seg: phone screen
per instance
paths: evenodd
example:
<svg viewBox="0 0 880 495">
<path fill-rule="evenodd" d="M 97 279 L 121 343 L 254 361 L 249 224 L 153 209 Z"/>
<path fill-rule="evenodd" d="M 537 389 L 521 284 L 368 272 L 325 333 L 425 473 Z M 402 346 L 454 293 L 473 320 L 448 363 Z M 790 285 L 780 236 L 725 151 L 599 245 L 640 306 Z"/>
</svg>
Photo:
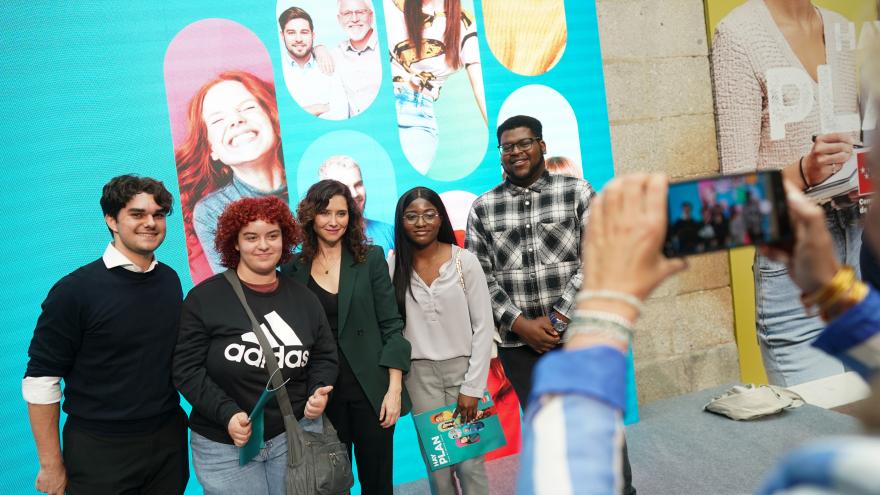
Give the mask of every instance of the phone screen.
<svg viewBox="0 0 880 495">
<path fill-rule="evenodd" d="M 757 244 L 778 244 L 791 239 L 791 232 L 781 174 L 778 170 L 703 178 L 670 184 L 668 198 L 668 224 L 664 253 L 668 256 L 683 256 Z"/>
</svg>

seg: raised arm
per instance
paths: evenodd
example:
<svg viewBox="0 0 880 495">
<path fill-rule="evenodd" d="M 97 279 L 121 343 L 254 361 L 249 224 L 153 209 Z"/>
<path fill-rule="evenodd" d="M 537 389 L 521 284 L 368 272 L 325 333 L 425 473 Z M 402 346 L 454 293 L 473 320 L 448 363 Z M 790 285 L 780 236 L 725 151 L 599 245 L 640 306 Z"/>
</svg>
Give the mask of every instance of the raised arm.
<svg viewBox="0 0 880 495">
<path fill-rule="evenodd" d="M 623 483 L 618 460 L 622 439 L 622 413 L 626 392 L 626 352 L 634 323 L 638 316 L 640 303 L 665 279 L 685 267 L 681 259 L 669 260 L 662 256 L 661 249 L 665 236 L 667 183 L 665 177 L 640 174 L 612 180 L 594 204 L 588 233 L 583 244 L 584 289 L 592 291 L 581 298 L 568 330 L 572 335 L 562 352 L 551 353 L 540 361 L 536 367 L 532 395 L 528 404 L 517 494 L 546 494 L 568 492 L 591 494 L 619 493 Z"/>
<path fill-rule="evenodd" d="M 866 381 L 870 381 L 880 369 L 880 296 L 875 289 L 870 288 L 867 295 L 862 301 L 851 307 L 830 322 L 826 329 L 822 332 L 813 345 L 844 362 L 850 368 L 858 372 Z"/>
</svg>

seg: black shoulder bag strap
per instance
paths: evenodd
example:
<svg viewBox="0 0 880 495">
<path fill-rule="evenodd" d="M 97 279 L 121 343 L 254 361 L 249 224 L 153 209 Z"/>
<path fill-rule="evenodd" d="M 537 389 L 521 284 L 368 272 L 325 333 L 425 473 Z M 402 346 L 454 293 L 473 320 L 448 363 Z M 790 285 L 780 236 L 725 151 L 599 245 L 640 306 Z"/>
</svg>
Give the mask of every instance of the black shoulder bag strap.
<svg viewBox="0 0 880 495">
<path fill-rule="evenodd" d="M 294 434 L 288 436 L 289 441 L 296 441 L 298 445 L 288 445 L 290 460 L 293 465 L 298 464 L 303 455 L 303 448 L 302 433 L 293 411 L 282 374 L 277 372 L 279 365 L 269 342 L 246 300 L 241 283 L 236 272 L 232 270 L 225 270 L 224 276 L 232 287 L 248 316 L 251 322 L 254 333 L 260 344 L 272 385 L 276 390 L 276 398 L 283 416 L 289 417 L 291 421 L 285 421 L 285 427 L 293 424 Z"/>
</svg>

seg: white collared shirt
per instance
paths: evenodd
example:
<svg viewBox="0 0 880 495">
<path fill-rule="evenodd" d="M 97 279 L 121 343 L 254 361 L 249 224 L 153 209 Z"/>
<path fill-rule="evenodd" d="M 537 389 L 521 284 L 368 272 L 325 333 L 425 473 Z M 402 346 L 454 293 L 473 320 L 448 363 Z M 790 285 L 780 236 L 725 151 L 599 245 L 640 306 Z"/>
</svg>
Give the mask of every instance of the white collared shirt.
<svg viewBox="0 0 880 495">
<path fill-rule="evenodd" d="M 327 104 L 330 110 L 318 116 L 323 119 L 340 120 L 349 118 L 349 103 L 341 79 L 338 74 L 326 75 L 320 69 L 313 54 L 307 63 L 301 66 L 286 52 L 283 70 L 286 85 L 290 94 L 299 105 L 304 108 L 312 105 Z"/>
<path fill-rule="evenodd" d="M 25 377 L 22 382 L 22 393 L 26 402 L 34 404 L 51 404 L 60 402 L 62 395 L 60 384 L 61 377 L 42 376 L 40 377 Z M 120 266 L 127 270 L 138 273 L 144 273 L 152 271 L 156 266 L 158 262 L 155 256 L 147 269 L 143 270 L 121 252 L 110 241 L 102 256 L 102 260 L 108 270 Z"/>
<path fill-rule="evenodd" d="M 158 262 L 155 256 L 146 270 L 144 270 L 132 261 L 116 248 L 112 241 L 110 242 L 105 250 L 103 254 L 102 259 L 107 269 L 111 269 L 120 266 L 130 271 L 138 273 L 144 273 L 152 271 L 156 266 Z"/>
<path fill-rule="evenodd" d="M 352 116 L 359 114 L 368 108 L 375 98 L 379 90 L 382 74 L 380 52 L 376 32 L 372 31 L 366 45 L 362 50 L 357 50 L 351 43 L 351 39 L 346 39 L 340 42 L 334 53 L 336 69 L 340 76 L 347 95 Z"/>
</svg>

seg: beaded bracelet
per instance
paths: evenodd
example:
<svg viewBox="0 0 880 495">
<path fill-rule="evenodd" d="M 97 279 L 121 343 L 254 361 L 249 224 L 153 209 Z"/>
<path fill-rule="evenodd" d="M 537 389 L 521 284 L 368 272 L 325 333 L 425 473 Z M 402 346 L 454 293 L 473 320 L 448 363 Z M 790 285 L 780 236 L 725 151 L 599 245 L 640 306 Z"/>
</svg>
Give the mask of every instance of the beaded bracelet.
<svg viewBox="0 0 880 495">
<path fill-rule="evenodd" d="M 593 318 L 603 319 L 603 320 L 619 324 L 619 325 L 632 328 L 634 326 L 634 322 L 616 313 L 604 311 L 581 309 L 574 310 L 574 317 Z"/>
<path fill-rule="evenodd" d="M 587 300 L 593 300 L 598 299 L 622 302 L 630 306 L 636 310 L 637 316 L 643 312 L 644 305 L 640 299 L 635 296 L 621 291 L 607 290 L 581 290 L 576 297 L 576 302 L 581 302 Z"/>
<path fill-rule="evenodd" d="M 607 336 L 614 339 L 629 344 L 633 331 L 633 326 L 610 320 L 604 317 L 600 317 L 594 314 L 590 315 L 588 311 L 580 314 L 575 314 L 568 328 L 569 339 L 574 336 L 580 334 L 599 336 Z"/>
</svg>

